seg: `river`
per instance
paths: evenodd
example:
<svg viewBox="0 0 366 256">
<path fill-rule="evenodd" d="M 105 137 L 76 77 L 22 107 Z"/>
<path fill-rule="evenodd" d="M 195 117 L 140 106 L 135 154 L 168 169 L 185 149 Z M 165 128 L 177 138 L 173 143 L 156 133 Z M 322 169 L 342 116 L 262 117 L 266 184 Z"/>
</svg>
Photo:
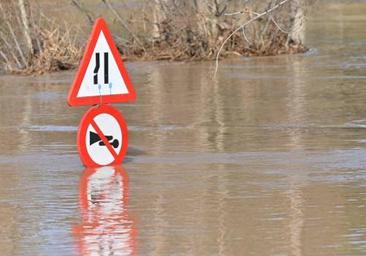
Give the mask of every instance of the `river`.
<svg viewBox="0 0 366 256">
<path fill-rule="evenodd" d="M 62 72 L 38 77 L 0 76 L 0 255 L 299 255 L 319 256 L 340 255 L 366 255 L 366 62 L 365 3 L 328 5 L 310 18 L 307 27 L 307 44 L 312 49 L 305 55 L 230 59 L 221 61 L 216 81 L 212 79 L 214 62 L 192 63 L 146 62 L 127 63 L 127 67 L 137 91 L 138 100 L 134 103 L 117 105 L 129 123 L 129 148 L 123 167 L 85 170 L 80 161 L 76 146 L 76 133 L 79 122 L 87 107 L 69 108 L 66 103 L 66 96 L 76 71 Z"/>
</svg>

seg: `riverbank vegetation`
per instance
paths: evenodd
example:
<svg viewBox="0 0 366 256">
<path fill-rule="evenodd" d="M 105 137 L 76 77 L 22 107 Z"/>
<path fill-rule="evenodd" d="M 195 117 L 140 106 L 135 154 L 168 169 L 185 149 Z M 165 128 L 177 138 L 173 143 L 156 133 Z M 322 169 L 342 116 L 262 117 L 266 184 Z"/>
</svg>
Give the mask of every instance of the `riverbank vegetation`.
<svg viewBox="0 0 366 256">
<path fill-rule="evenodd" d="M 245 1 L 227 0 L 155 0 L 145 1 L 137 5 L 128 5 L 129 1 L 95 0 L 91 1 L 71 0 L 64 3 L 79 12 L 84 18 L 85 22 L 91 26 L 96 17 L 102 15 L 106 17 L 112 28 L 117 45 L 126 60 L 161 60 L 184 61 L 212 60 L 232 56 L 263 56 L 285 54 L 301 53 L 307 50 L 304 44 L 305 20 L 308 5 L 314 4 L 309 0 L 261 0 Z M 7 72 L 38 73 L 69 69 L 77 66 L 82 54 L 82 50 L 86 43 L 80 35 L 83 34 L 79 27 L 73 27 L 69 21 L 59 22 L 50 17 L 39 2 L 26 0 L 16 0 L 0 4 L 0 63 Z M 89 6 L 89 1 L 97 5 L 104 12 L 97 12 Z"/>
<path fill-rule="evenodd" d="M 40 10 L 33 6 L 26 0 L 18 0 L 18 2 L 12 1 L 0 3 L 0 42 L 0 55 L 1 63 L 6 71 L 14 73 L 39 73 L 70 69 L 76 67 L 82 52 L 82 48 L 77 36 L 78 32 L 76 28 L 67 24 L 63 24 L 57 23 Z"/>
</svg>

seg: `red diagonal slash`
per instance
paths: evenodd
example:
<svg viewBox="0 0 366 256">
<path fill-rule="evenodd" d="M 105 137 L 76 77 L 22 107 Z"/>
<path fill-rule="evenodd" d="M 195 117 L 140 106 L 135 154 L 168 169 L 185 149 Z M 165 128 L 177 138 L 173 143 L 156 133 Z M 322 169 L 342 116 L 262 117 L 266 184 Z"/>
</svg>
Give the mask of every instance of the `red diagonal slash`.
<svg viewBox="0 0 366 256">
<path fill-rule="evenodd" d="M 94 128 L 98 135 L 101 139 L 114 158 L 115 160 L 118 156 L 116 152 L 107 139 L 104 135 L 103 133 L 94 120 L 93 118 L 91 121 L 91 124 L 93 128 Z"/>
</svg>

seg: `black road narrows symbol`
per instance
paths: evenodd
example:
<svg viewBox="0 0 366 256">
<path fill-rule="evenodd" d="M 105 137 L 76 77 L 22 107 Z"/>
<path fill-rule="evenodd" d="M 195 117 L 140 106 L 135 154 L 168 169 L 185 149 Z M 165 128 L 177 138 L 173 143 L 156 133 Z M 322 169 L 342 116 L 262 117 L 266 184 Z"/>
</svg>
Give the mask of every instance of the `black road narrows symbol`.
<svg viewBox="0 0 366 256">
<path fill-rule="evenodd" d="M 109 57 L 108 52 L 104 52 L 104 84 L 109 84 Z M 96 86 L 98 83 L 98 74 L 100 67 L 100 54 L 101 53 L 97 52 L 95 54 L 95 67 L 93 71 L 94 75 L 93 80 L 93 82 Z"/>
<path fill-rule="evenodd" d="M 95 55 L 95 62 L 96 60 L 94 71 L 94 83 L 95 85 L 98 84 L 98 73 L 100 66 L 100 55 L 101 54 L 97 53 Z"/>
<path fill-rule="evenodd" d="M 109 84 L 109 65 L 108 56 L 108 52 L 105 52 L 104 55 L 104 84 Z"/>
<path fill-rule="evenodd" d="M 97 133 L 98 135 L 101 139 L 109 151 L 112 155 L 114 159 L 117 159 L 118 155 L 115 150 L 110 143 L 101 130 L 94 120 L 91 120 L 91 123 L 90 123 Z"/>
</svg>

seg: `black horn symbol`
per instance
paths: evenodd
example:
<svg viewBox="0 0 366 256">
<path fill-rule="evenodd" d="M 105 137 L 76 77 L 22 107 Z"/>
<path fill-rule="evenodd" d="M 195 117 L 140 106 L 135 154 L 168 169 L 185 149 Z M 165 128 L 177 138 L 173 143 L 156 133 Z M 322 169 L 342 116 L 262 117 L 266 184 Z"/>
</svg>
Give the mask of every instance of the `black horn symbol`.
<svg viewBox="0 0 366 256">
<path fill-rule="evenodd" d="M 92 145 L 96 143 L 97 142 L 99 142 L 99 146 L 105 146 L 105 144 L 101 139 L 98 134 L 90 131 L 90 145 Z M 116 139 L 113 140 L 113 136 L 107 136 L 109 135 L 105 136 L 109 143 L 115 148 L 117 148 L 119 145 L 119 141 Z"/>
</svg>

